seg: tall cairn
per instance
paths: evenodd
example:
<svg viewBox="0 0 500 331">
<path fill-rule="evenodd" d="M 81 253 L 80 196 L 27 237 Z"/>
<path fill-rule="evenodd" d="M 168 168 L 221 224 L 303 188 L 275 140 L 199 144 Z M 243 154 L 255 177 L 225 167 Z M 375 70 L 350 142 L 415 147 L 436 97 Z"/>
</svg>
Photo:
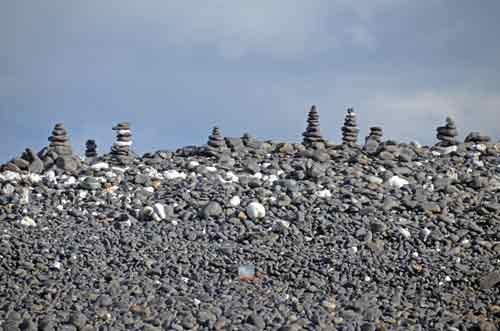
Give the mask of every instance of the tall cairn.
<svg viewBox="0 0 500 331">
<path fill-rule="evenodd" d="M 86 143 L 86 148 L 85 155 L 88 160 L 91 160 L 96 158 L 97 156 L 97 145 L 95 141 L 96 140 L 87 140 Z"/>
<path fill-rule="evenodd" d="M 113 145 L 111 151 L 112 158 L 116 161 L 120 163 L 125 163 L 125 164 L 130 162 L 132 158 L 132 153 L 131 155 L 130 147 L 132 144 L 130 124 L 126 122 L 122 122 L 113 127 L 112 130 L 116 131 L 117 139 Z"/>
<path fill-rule="evenodd" d="M 208 138 L 207 146 L 209 154 L 217 154 L 223 151 L 227 148 L 224 137 L 223 136 L 220 130 L 217 126 L 214 126 L 211 134 Z"/>
<path fill-rule="evenodd" d="M 344 126 L 342 127 L 343 143 L 346 144 L 355 144 L 357 141 L 358 137 L 359 129 L 357 126 L 356 119 L 356 115 L 353 108 L 349 108 L 348 107 L 347 112 L 345 119 Z"/>
<path fill-rule="evenodd" d="M 437 128 L 437 133 L 436 138 L 440 141 L 438 144 L 443 147 L 447 147 L 457 145 L 459 141 L 455 140 L 458 135 L 456 125 L 453 119 L 447 116 L 446 120 L 446 124 L 445 126 L 441 126 Z"/>
<path fill-rule="evenodd" d="M 73 154 L 68 135 L 63 123 L 57 123 L 54 128 L 51 136 L 47 139 L 50 143 L 48 147 L 49 152 L 54 152 L 59 157 L 70 156 Z"/>
<path fill-rule="evenodd" d="M 313 105 L 308 113 L 308 117 L 307 122 L 308 124 L 305 132 L 303 132 L 303 144 L 307 147 L 315 146 L 320 143 L 323 144 L 324 140 L 321 135 L 319 121 L 319 116 L 316 105 Z"/>
</svg>

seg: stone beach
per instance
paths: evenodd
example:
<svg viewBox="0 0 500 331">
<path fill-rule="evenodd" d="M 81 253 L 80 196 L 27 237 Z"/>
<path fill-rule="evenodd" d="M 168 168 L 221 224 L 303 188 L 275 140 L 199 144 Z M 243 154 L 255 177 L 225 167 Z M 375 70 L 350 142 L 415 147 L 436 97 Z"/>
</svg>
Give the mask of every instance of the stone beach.
<svg viewBox="0 0 500 331">
<path fill-rule="evenodd" d="M 205 145 L 145 153 L 142 157 L 131 152 L 131 131 L 128 122 L 113 127 L 118 137 L 109 154 L 98 154 L 96 141 L 88 140 L 84 159 L 73 153 L 64 125 L 56 124 L 47 147 L 38 153 L 28 148 L 0 168 L 0 330 L 57 330 L 74 331 L 109 330 L 315 330 L 378 331 L 395 330 L 500 331 L 500 144 L 477 132 L 469 134 L 463 143 L 457 139 L 457 124 L 450 118 L 438 129 L 436 146 L 425 146 L 382 139 L 382 127 L 372 127 L 362 146 L 356 144 L 359 132 L 354 111 L 349 108 L 343 128 L 343 144 L 328 143 L 320 133 L 318 109 L 311 107 L 302 143 L 277 142 L 244 135 L 240 138 L 224 137 L 216 126 Z"/>
</svg>

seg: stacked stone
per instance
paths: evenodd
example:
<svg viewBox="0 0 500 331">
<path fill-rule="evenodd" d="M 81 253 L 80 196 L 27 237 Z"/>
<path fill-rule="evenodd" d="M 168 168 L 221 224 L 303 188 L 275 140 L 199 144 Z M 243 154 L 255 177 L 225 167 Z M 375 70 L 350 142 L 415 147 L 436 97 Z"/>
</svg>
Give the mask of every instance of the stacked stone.
<svg viewBox="0 0 500 331">
<path fill-rule="evenodd" d="M 63 123 L 57 123 L 54 128 L 51 135 L 48 139 L 50 143 L 48 147 L 49 152 L 54 152 L 58 157 L 72 156 L 73 154 L 72 149 L 69 143 L 68 135 Z"/>
<path fill-rule="evenodd" d="M 117 132 L 117 141 L 113 145 L 111 152 L 112 156 L 116 159 L 123 162 L 130 159 L 131 155 L 130 147 L 132 144 L 131 136 L 132 136 L 129 123 L 123 122 L 113 127 L 112 129 Z"/>
<path fill-rule="evenodd" d="M 306 146 L 311 146 L 317 143 L 324 143 L 323 139 L 320 132 L 319 119 L 319 115 L 317 109 L 315 105 L 313 105 L 310 110 L 308 115 L 308 119 L 307 121 L 308 125 L 305 132 L 302 134 L 304 138 L 303 139 L 303 144 Z"/>
<path fill-rule="evenodd" d="M 220 130 L 217 126 L 215 126 L 212 131 L 211 135 L 209 136 L 207 144 L 208 154 L 214 156 L 218 155 L 219 153 L 224 152 L 227 148 L 227 146 L 224 138 Z"/>
<path fill-rule="evenodd" d="M 87 140 L 86 144 L 86 148 L 85 155 L 87 158 L 93 158 L 97 157 L 97 146 L 95 140 Z"/>
<path fill-rule="evenodd" d="M 453 119 L 447 116 L 446 120 L 446 124 L 445 126 L 441 126 L 437 128 L 437 133 L 436 138 L 440 141 L 439 145 L 446 147 L 455 145 L 459 144 L 456 138 L 458 135 L 457 129 L 455 123 Z"/>
<path fill-rule="evenodd" d="M 375 126 L 370 128 L 370 132 L 368 136 L 365 138 L 365 142 L 369 140 L 370 139 L 376 141 L 377 143 L 381 143 L 382 141 L 383 134 L 383 130 L 381 127 Z"/>
<path fill-rule="evenodd" d="M 354 144 L 357 142 L 359 130 L 357 126 L 356 119 L 356 115 L 353 108 L 348 108 L 347 110 L 347 114 L 345 118 L 344 126 L 342 127 L 343 139 L 344 144 Z"/>
<path fill-rule="evenodd" d="M 465 143 L 485 144 L 491 142 L 491 137 L 484 135 L 478 132 L 471 132 L 465 139 Z"/>
</svg>

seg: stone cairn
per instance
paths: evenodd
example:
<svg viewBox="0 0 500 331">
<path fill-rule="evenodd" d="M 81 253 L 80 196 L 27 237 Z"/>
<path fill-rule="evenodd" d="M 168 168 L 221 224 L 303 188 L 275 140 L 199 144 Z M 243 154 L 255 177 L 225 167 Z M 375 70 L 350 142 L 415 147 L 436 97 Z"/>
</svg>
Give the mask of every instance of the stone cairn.
<svg viewBox="0 0 500 331">
<path fill-rule="evenodd" d="M 365 138 L 365 142 L 369 140 L 370 139 L 374 140 L 378 143 L 381 143 L 382 141 L 383 134 L 383 130 L 381 127 L 375 126 L 370 128 L 370 132 L 368 136 Z"/>
<path fill-rule="evenodd" d="M 465 138 L 464 142 L 467 143 L 482 144 L 486 144 L 491 142 L 491 137 L 484 135 L 478 132 L 472 132 Z"/>
<path fill-rule="evenodd" d="M 123 122 L 113 127 L 112 129 L 117 132 L 117 139 L 113 146 L 111 150 L 111 154 L 114 160 L 122 163 L 126 163 L 131 160 L 132 154 L 130 150 L 130 146 L 132 145 L 130 125 L 129 123 Z"/>
<path fill-rule="evenodd" d="M 66 172 L 72 172 L 77 170 L 80 165 L 80 158 L 72 152 L 72 148 L 70 144 L 68 135 L 63 123 L 57 123 L 54 128 L 51 136 L 47 139 L 50 143 L 46 150 L 42 150 L 39 154 L 44 163 L 45 168 L 48 168 L 55 164 L 56 167 Z"/>
<path fill-rule="evenodd" d="M 217 153 L 222 151 L 227 147 L 225 141 L 225 140 L 220 130 L 217 126 L 215 126 L 212 131 L 211 135 L 209 136 L 207 144 L 209 153 Z"/>
<path fill-rule="evenodd" d="M 343 143 L 346 144 L 354 144 L 357 142 L 359 130 L 357 127 L 356 119 L 356 115 L 353 108 L 349 108 L 348 107 L 347 112 L 345 119 L 344 126 L 342 127 L 343 139 Z"/>
<path fill-rule="evenodd" d="M 446 124 L 445 126 L 441 126 L 437 128 L 437 133 L 436 138 L 440 141 L 439 144 L 440 146 L 445 147 L 456 145 L 459 143 L 456 139 L 458 135 L 457 129 L 455 123 L 453 119 L 447 116 L 446 120 Z"/>
<path fill-rule="evenodd" d="M 66 156 L 70 156 L 73 154 L 72 149 L 70 145 L 68 135 L 63 123 L 57 123 L 54 128 L 51 135 L 48 139 L 50 143 L 48 147 L 49 152 L 53 152 L 59 156 L 63 157 Z"/>
<path fill-rule="evenodd" d="M 365 137 L 365 144 L 363 148 L 367 153 L 371 154 L 375 154 L 378 150 L 380 143 L 381 145 L 383 135 L 383 131 L 381 127 L 374 126 L 376 127 L 370 127 L 370 131 L 369 136 Z"/>
<path fill-rule="evenodd" d="M 97 146 L 95 140 L 87 140 L 86 145 L 86 149 L 85 154 L 86 158 L 91 159 L 96 158 L 97 156 Z"/>
<path fill-rule="evenodd" d="M 319 115 L 317 109 L 314 104 L 309 111 L 307 123 L 308 123 L 306 130 L 303 134 L 303 145 L 308 146 L 312 146 L 318 143 L 325 143 L 321 135 L 319 123 Z"/>
</svg>

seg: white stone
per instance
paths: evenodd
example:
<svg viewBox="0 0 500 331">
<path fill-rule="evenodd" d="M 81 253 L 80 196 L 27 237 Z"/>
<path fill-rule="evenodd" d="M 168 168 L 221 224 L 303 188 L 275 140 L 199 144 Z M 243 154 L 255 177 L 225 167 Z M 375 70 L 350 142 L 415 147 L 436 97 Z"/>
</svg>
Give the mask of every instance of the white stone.
<svg viewBox="0 0 500 331">
<path fill-rule="evenodd" d="M 125 134 L 129 134 L 132 132 L 129 130 L 124 129 L 122 130 L 118 130 L 118 134 L 122 135 Z"/>
<path fill-rule="evenodd" d="M 71 186 L 76 184 L 77 182 L 76 178 L 72 176 L 68 177 L 66 181 L 62 184 L 65 186 Z"/>
<path fill-rule="evenodd" d="M 50 170 L 45 173 L 45 177 L 48 181 L 49 182 L 56 183 L 57 181 L 57 179 L 54 171 L 52 170 Z"/>
<path fill-rule="evenodd" d="M 484 162 L 479 160 L 473 160 L 474 165 L 476 165 L 478 167 L 484 167 Z"/>
<path fill-rule="evenodd" d="M 207 172 L 216 172 L 217 170 L 217 168 L 213 166 L 206 166 L 205 169 Z"/>
<path fill-rule="evenodd" d="M 10 171 L 6 171 L 1 174 L 0 175 L 0 180 L 3 181 L 17 181 L 21 179 L 21 177 L 18 173 Z"/>
<path fill-rule="evenodd" d="M 263 174 L 259 172 L 256 173 L 252 175 L 251 176 L 251 177 L 259 179 L 262 179 L 263 178 Z"/>
<path fill-rule="evenodd" d="M 29 181 L 32 183 L 37 183 L 41 182 L 42 178 L 42 176 L 38 174 L 32 173 L 31 172 L 28 176 Z"/>
<path fill-rule="evenodd" d="M 358 248 L 355 246 L 351 247 L 349 248 L 351 249 L 349 249 L 352 254 L 356 254 L 358 252 Z"/>
<path fill-rule="evenodd" d="M 21 194 L 20 201 L 18 202 L 22 205 L 26 205 L 29 204 L 30 198 L 30 192 L 29 188 L 23 188 Z"/>
<path fill-rule="evenodd" d="M 445 279 L 446 282 L 451 282 L 452 279 L 448 276 L 446 276 Z"/>
<path fill-rule="evenodd" d="M 475 144 L 475 149 L 481 152 L 487 151 L 485 150 L 487 149 L 486 145 L 482 144 L 477 144 L 476 146 Z"/>
<path fill-rule="evenodd" d="M 59 261 L 55 261 L 52 266 L 54 268 L 59 270 L 62 266 L 62 265 Z"/>
<path fill-rule="evenodd" d="M 431 230 L 427 228 L 424 228 L 422 231 L 424 235 L 424 241 L 426 241 L 431 232 Z"/>
<path fill-rule="evenodd" d="M 91 167 L 91 169 L 98 170 L 109 169 L 109 164 L 105 162 L 98 162 L 100 163 L 93 164 Z"/>
<path fill-rule="evenodd" d="M 235 196 L 231 198 L 230 202 L 231 206 L 236 207 L 240 205 L 241 201 L 239 197 L 237 196 Z"/>
<path fill-rule="evenodd" d="M 389 185 L 393 186 L 394 187 L 400 188 L 404 186 L 409 184 L 410 183 L 406 180 L 402 178 L 397 176 L 392 176 L 388 181 Z"/>
<path fill-rule="evenodd" d="M 179 178 L 184 179 L 188 176 L 185 173 L 177 171 L 178 170 L 168 170 L 164 172 L 164 174 L 165 178 L 170 180 Z"/>
<path fill-rule="evenodd" d="M 451 146 L 441 148 L 441 151 L 443 155 L 446 155 L 452 153 L 452 152 L 456 152 L 458 149 L 459 148 L 455 145 Z"/>
<path fill-rule="evenodd" d="M 419 256 L 418 252 L 413 252 L 412 255 L 413 257 L 418 258 Z"/>
<path fill-rule="evenodd" d="M 367 276 L 365 276 L 365 280 L 366 282 L 370 282 L 371 281 L 371 277 Z"/>
<path fill-rule="evenodd" d="M 278 176 L 280 176 L 285 173 L 284 172 L 283 170 L 278 170 L 277 173 Z"/>
<path fill-rule="evenodd" d="M 264 206 L 258 202 L 252 202 L 247 206 L 246 211 L 247 214 L 249 218 L 254 220 L 257 219 L 265 217 L 266 213 Z"/>
<path fill-rule="evenodd" d="M 270 181 L 268 182 L 273 183 L 278 180 L 278 177 L 276 175 L 272 174 L 268 176 L 267 181 Z"/>
<path fill-rule="evenodd" d="M 239 177 L 237 175 L 230 171 L 229 170 L 226 174 L 226 178 L 232 182 L 239 182 Z"/>
<path fill-rule="evenodd" d="M 106 178 L 108 178 L 112 179 L 117 177 L 118 176 L 115 172 L 111 171 L 106 171 L 108 172 L 104 172 L 106 173 L 104 174 Z"/>
<path fill-rule="evenodd" d="M 58 211 L 63 211 L 64 209 L 65 208 L 61 205 L 57 205 L 56 208 Z"/>
<path fill-rule="evenodd" d="M 316 192 L 316 195 L 320 197 L 321 198 L 328 198 L 332 196 L 331 192 L 329 191 L 331 190 L 326 189 Z"/>
<path fill-rule="evenodd" d="M 117 141 L 113 144 L 116 146 L 130 146 L 132 145 L 132 141 Z"/>
<path fill-rule="evenodd" d="M 399 228 L 399 232 L 407 239 L 409 239 L 411 236 L 410 232 L 407 229 L 403 228 Z"/>
<path fill-rule="evenodd" d="M 164 206 L 160 203 L 156 203 L 153 207 L 155 213 L 159 216 L 161 220 L 166 219 L 166 214 Z"/>
<path fill-rule="evenodd" d="M 31 218 L 28 216 L 26 216 L 21 219 L 20 224 L 26 226 L 30 226 L 35 227 L 37 225 L 35 221 Z"/>
<path fill-rule="evenodd" d="M 434 150 L 430 152 L 432 153 L 431 154 L 434 156 L 439 156 L 442 154 L 439 152 Z"/>
<path fill-rule="evenodd" d="M 192 170 L 193 169 L 199 166 L 201 164 L 197 161 L 193 161 L 195 160 L 191 161 L 188 164 L 188 169 Z"/>
<path fill-rule="evenodd" d="M 144 190 L 150 193 L 154 193 L 154 188 L 150 186 L 146 187 L 145 186 Z"/>
<path fill-rule="evenodd" d="M 267 163 L 262 163 L 262 166 L 264 169 L 269 167 L 270 165 L 271 167 L 271 163 L 265 162 Z"/>
</svg>

